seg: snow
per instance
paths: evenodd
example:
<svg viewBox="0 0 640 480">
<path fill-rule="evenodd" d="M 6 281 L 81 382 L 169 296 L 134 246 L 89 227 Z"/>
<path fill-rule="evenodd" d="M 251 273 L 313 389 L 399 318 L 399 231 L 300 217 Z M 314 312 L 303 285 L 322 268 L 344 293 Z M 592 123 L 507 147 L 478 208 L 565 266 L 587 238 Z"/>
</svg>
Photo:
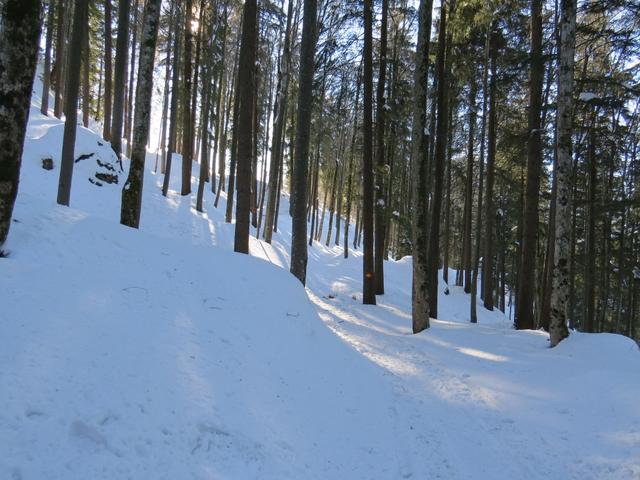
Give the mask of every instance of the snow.
<svg viewBox="0 0 640 480">
<path fill-rule="evenodd" d="M 179 197 L 177 167 L 167 199 L 160 192 L 162 176 L 152 173 L 154 154 L 147 161 L 140 232 L 118 225 L 120 194 L 124 179 L 107 144 L 89 130 L 79 127 L 76 154 L 94 154 L 75 164 L 70 208 L 55 205 L 62 127 L 58 120 L 41 116 L 34 107 L 31 114 L 19 194 L 7 248 L 10 256 L 0 260 L 0 338 L 4 338 L 0 361 L 0 478 L 26 479 L 214 479 L 438 478 L 447 479 L 640 479 L 640 357 L 636 343 L 619 335 L 574 333 L 553 350 L 544 331 L 514 331 L 505 315 L 478 307 L 479 325 L 468 323 L 469 298 L 459 287 L 440 285 L 439 308 L 443 320 L 432 320 L 432 328 L 418 335 L 410 334 L 411 257 L 385 263 L 386 292 L 374 307 L 361 304 L 362 256 L 354 250 L 345 261 L 341 248 L 315 244 L 310 250 L 306 292 L 288 271 L 290 231 L 287 196 L 281 199 L 279 227 L 272 246 L 251 238 L 251 257 L 232 253 L 233 225 L 224 224 L 225 196 L 217 210 L 208 190 L 203 215 L 194 211 L 195 198 Z M 120 183 L 95 185 L 96 172 L 114 172 L 97 162 L 114 167 Z M 41 168 L 44 157 L 54 160 L 51 172 Z M 194 192 L 199 166 L 194 164 Z"/>
<path fill-rule="evenodd" d="M 592 92 L 581 92 L 579 96 L 579 99 L 584 102 L 589 102 L 598 98 L 597 94 L 596 94 Z"/>
</svg>

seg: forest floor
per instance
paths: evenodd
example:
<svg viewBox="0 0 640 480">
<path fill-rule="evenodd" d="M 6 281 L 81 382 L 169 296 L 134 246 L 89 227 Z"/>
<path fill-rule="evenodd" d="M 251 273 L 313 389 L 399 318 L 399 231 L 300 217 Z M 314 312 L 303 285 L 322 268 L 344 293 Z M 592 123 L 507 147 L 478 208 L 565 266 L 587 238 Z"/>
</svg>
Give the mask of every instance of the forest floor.
<svg viewBox="0 0 640 480">
<path fill-rule="evenodd" d="M 180 160 L 174 162 L 172 188 L 166 199 L 160 194 L 161 175 L 152 173 L 155 154 L 148 157 L 140 232 L 118 225 L 120 196 L 125 175 L 119 172 L 109 146 L 90 130 L 79 128 L 71 208 L 55 205 L 62 123 L 32 110 L 17 204 L 6 258 L 0 259 L 0 339 L 0 478 L 21 479 L 238 479 L 242 478 L 349 479 L 640 479 L 640 354 L 635 343 L 619 335 L 574 333 L 553 350 L 544 331 L 514 331 L 504 315 L 479 308 L 479 324 L 468 323 L 469 297 L 457 287 L 439 288 L 439 319 L 427 331 L 412 336 L 410 310 L 411 258 L 385 262 L 386 292 L 373 307 L 361 303 L 362 257 L 357 250 L 344 260 L 342 248 L 316 242 L 309 250 L 308 283 L 306 291 L 287 271 L 291 227 L 286 196 L 281 199 L 278 229 L 272 245 L 251 238 L 251 257 L 232 253 L 233 225 L 224 223 L 225 195 L 216 210 L 208 183 L 204 213 L 195 212 L 195 198 L 178 195 Z M 53 170 L 42 169 L 44 157 L 53 159 Z"/>
</svg>

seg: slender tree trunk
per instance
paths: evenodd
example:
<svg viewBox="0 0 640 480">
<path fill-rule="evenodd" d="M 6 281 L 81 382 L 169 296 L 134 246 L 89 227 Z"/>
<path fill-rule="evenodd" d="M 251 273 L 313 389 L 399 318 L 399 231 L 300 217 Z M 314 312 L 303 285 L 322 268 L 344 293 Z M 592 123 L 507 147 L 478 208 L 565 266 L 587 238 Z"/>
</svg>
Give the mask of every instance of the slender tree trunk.
<svg viewBox="0 0 640 480">
<path fill-rule="evenodd" d="M 385 85 L 387 57 L 387 48 L 388 0 L 382 0 L 382 17 L 380 39 L 380 61 L 376 99 L 376 106 L 377 110 L 376 117 L 376 170 L 375 178 L 376 182 L 375 199 L 375 249 L 374 253 L 375 259 L 375 293 L 379 295 L 384 294 L 384 251 L 386 231 L 386 223 L 387 201 L 385 194 L 385 186 L 388 173 L 388 166 L 384 157 L 385 145 L 384 137 L 385 131 Z"/>
<path fill-rule="evenodd" d="M 360 68 L 357 74 L 357 82 L 355 104 L 353 118 L 353 127 L 349 155 L 348 178 L 347 182 L 345 222 L 344 233 L 344 241 L 343 245 L 344 251 L 344 258 L 348 258 L 349 246 L 349 231 L 351 218 L 352 198 L 352 187 L 354 172 L 354 168 L 353 166 L 355 154 L 355 146 L 358 129 L 358 111 L 361 86 L 361 79 Z"/>
<path fill-rule="evenodd" d="M 167 54 L 165 58 L 165 80 L 163 92 L 163 101 L 160 146 L 159 148 L 161 156 L 160 165 L 160 171 L 163 175 L 166 171 L 167 157 L 167 137 L 167 126 L 169 122 L 168 116 L 170 97 L 169 97 L 171 74 L 171 58 L 175 52 L 173 44 L 173 23 L 170 22 L 167 43 Z M 173 18 L 175 12 L 174 1 L 172 0 L 170 5 L 170 11 L 169 15 Z M 156 162 L 157 164 L 158 151 L 156 154 Z"/>
<path fill-rule="evenodd" d="M 549 326 L 551 348 L 555 346 L 568 335 L 566 306 L 569 295 L 569 285 L 573 280 L 569 276 L 568 268 L 571 251 L 570 243 L 571 219 L 571 194 L 572 190 L 571 173 L 572 168 L 573 88 L 576 10 L 576 0 L 561 0 L 560 35 L 558 88 L 557 147 L 558 169 L 554 172 L 557 177 L 557 193 L 555 219 L 555 244 L 553 274 L 553 286 L 551 298 L 551 314 Z"/>
<path fill-rule="evenodd" d="M 300 65 L 296 128 L 296 141 L 292 185 L 291 205 L 292 213 L 291 272 L 305 285 L 306 280 L 307 253 L 306 236 L 306 213 L 307 179 L 313 91 L 314 59 L 316 42 L 317 0 L 304 0 L 304 11 L 302 41 L 300 48 Z"/>
<path fill-rule="evenodd" d="M 494 237 L 494 227 L 495 209 L 493 197 L 495 158 L 496 153 L 497 101 L 496 97 L 497 83 L 497 73 L 496 69 L 497 55 L 495 40 L 492 40 L 490 48 L 491 78 L 489 88 L 489 107 L 488 136 L 486 186 L 485 231 L 485 235 L 484 256 L 482 264 L 482 279 L 484 307 L 489 310 L 493 310 L 494 305 L 493 298 L 494 283 L 493 279 L 494 273 L 493 247 Z"/>
<path fill-rule="evenodd" d="M 181 48 L 180 47 L 180 37 L 179 30 L 177 28 L 173 39 L 173 67 L 171 83 L 171 110 L 169 134 L 167 153 L 167 158 L 165 168 L 162 191 L 163 196 L 167 196 L 170 181 L 173 155 L 176 151 L 177 139 L 178 105 L 179 98 L 179 72 Z M 176 4 L 172 4 L 173 11 L 177 13 L 176 25 L 180 24 L 179 8 L 175 8 Z"/>
<path fill-rule="evenodd" d="M 258 15 L 257 0 L 246 0 L 243 11 L 242 36 L 238 75 L 238 95 L 240 100 L 237 129 L 237 157 L 237 193 L 236 220 L 234 244 L 234 251 L 249 254 L 250 206 L 253 146 L 254 112 L 254 99 L 256 83 L 256 72 L 255 63 L 258 25 L 257 27 Z"/>
<path fill-rule="evenodd" d="M 104 42 L 105 47 L 104 60 L 104 109 L 103 138 L 109 142 L 111 139 L 111 124 L 112 102 L 112 91 L 113 87 L 112 82 L 113 77 L 112 68 L 112 9 L 111 0 L 103 0 L 105 13 L 105 27 L 104 32 L 105 38 Z"/>
<path fill-rule="evenodd" d="M 9 232 L 18 187 L 24 140 L 29 116 L 31 95 L 36 71 L 42 2 L 38 0 L 6 0 L 0 7 L 0 79 L 0 152 L 0 254 Z"/>
<path fill-rule="evenodd" d="M 472 241 L 472 216 L 474 161 L 474 142 L 475 128 L 477 113 L 476 108 L 477 86 L 477 82 L 475 78 L 470 78 L 469 105 L 469 116 L 467 154 L 466 176 L 465 189 L 465 198 L 463 218 L 463 256 L 462 261 L 464 273 L 464 293 L 471 293 L 472 273 L 471 255 Z"/>
<path fill-rule="evenodd" d="M 412 323 L 414 334 L 430 327 L 430 294 L 428 268 L 429 263 L 428 252 L 428 141 L 425 132 L 427 125 L 426 111 L 427 105 L 427 96 L 428 66 L 432 11 L 432 0 L 420 0 L 418 19 L 418 33 L 415 60 L 415 65 L 413 91 L 413 117 L 411 166 L 413 183 L 412 194 L 412 251 L 413 255 L 412 288 Z"/>
<path fill-rule="evenodd" d="M 62 86 L 64 78 L 65 63 L 64 59 L 65 45 L 65 24 L 64 20 L 66 16 L 67 4 L 66 0 L 58 0 L 57 17 L 55 59 L 55 66 L 52 80 L 54 84 L 54 114 L 57 118 L 61 118 L 62 114 L 62 104 L 63 100 L 62 93 Z"/>
<path fill-rule="evenodd" d="M 595 230 L 596 218 L 595 218 L 597 179 L 598 174 L 596 162 L 595 127 L 595 114 L 594 119 L 588 133 L 588 160 L 587 210 L 586 241 L 586 249 L 584 283 L 584 319 L 581 325 L 583 331 L 588 332 L 593 332 L 595 324 L 595 278 L 596 256 L 596 234 Z"/>
<path fill-rule="evenodd" d="M 474 249 L 472 282 L 471 285 L 470 318 L 470 323 L 477 323 L 477 299 L 479 268 L 482 237 L 483 194 L 484 171 L 485 155 L 485 146 L 487 119 L 488 89 L 488 76 L 490 65 L 491 40 L 493 35 L 493 22 L 492 20 L 491 33 L 487 32 L 486 36 L 484 66 L 483 71 L 483 100 L 482 113 L 479 167 L 478 194 L 478 201 L 476 215 L 476 241 Z"/>
<path fill-rule="evenodd" d="M 80 83 L 80 75 L 84 31 L 87 27 L 88 15 L 88 0 L 75 0 L 73 27 L 70 47 L 76 53 L 70 57 L 67 69 L 65 104 L 65 120 L 58 191 L 57 204 L 69 206 L 74 160 L 74 154 L 77 124 L 77 108 Z"/>
<path fill-rule="evenodd" d="M 438 313 L 438 270 L 440 258 L 440 222 L 443 188 L 444 172 L 447 150 L 448 121 L 449 109 L 448 105 L 449 85 L 449 76 L 447 66 L 448 35 L 446 22 L 448 13 L 450 13 L 450 2 L 442 2 L 438 42 L 437 76 L 438 80 L 437 103 L 436 140 L 434 163 L 434 187 L 432 199 L 430 228 L 429 245 L 428 249 L 429 260 L 430 316 L 437 319 Z"/>
<path fill-rule="evenodd" d="M 83 33 L 82 64 L 82 108 L 83 124 L 85 128 L 88 128 L 89 122 L 91 98 L 90 93 L 90 55 L 89 28 L 88 24 Z"/>
<path fill-rule="evenodd" d="M 373 112 L 373 75 L 372 56 L 373 0 L 364 0 L 364 27 L 363 78 L 364 89 L 363 102 L 363 196 L 362 202 L 363 228 L 364 243 L 363 250 L 363 304 L 376 305 L 376 286 L 374 266 L 374 232 L 373 211 L 374 207 L 373 134 L 372 118 Z"/>
<path fill-rule="evenodd" d="M 41 104 L 41 113 L 46 116 L 48 116 L 49 104 L 49 98 L 51 79 L 51 56 L 53 41 L 53 34 L 55 22 L 55 0 L 49 0 L 47 11 L 47 30 L 46 34 L 43 79 L 43 86 Z"/>
<path fill-rule="evenodd" d="M 140 219 L 144 170 L 151 111 L 151 102 L 153 90 L 153 79 L 155 54 L 161 6 L 161 0 L 146 0 L 143 16 L 143 27 L 140 45 L 141 45 L 138 69 L 138 79 L 136 91 L 136 98 L 133 139 L 131 152 L 131 161 L 128 177 L 122 191 L 121 224 L 138 229 Z"/>
<path fill-rule="evenodd" d="M 116 43 L 115 70 L 114 81 L 113 110 L 111 132 L 111 145 L 119 160 L 121 168 L 122 142 L 124 106 L 124 89 L 127 81 L 126 70 L 128 54 L 129 21 L 130 11 L 130 0 L 120 0 L 118 16 L 118 33 Z"/>
<path fill-rule="evenodd" d="M 531 39 L 530 56 L 531 62 L 529 82 L 528 145 L 526 184 L 523 223 L 522 248 L 520 261 L 517 303 L 515 323 L 517 329 L 533 329 L 535 325 L 533 306 L 536 286 L 536 255 L 538 235 L 538 213 L 540 182 L 542 163 L 542 141 L 541 122 L 542 94 L 544 75 L 544 64 L 542 46 L 542 0 L 531 0 Z"/>
<path fill-rule="evenodd" d="M 192 19 L 192 0 L 185 0 L 184 44 L 184 77 L 182 111 L 183 119 L 182 129 L 183 133 L 182 144 L 182 179 L 181 196 L 189 195 L 191 191 L 192 156 L 193 144 L 191 128 L 192 123 L 191 118 L 192 114 L 190 106 L 191 99 L 192 79 L 192 67 L 191 63 L 192 41 L 192 33 L 191 29 Z"/>
<path fill-rule="evenodd" d="M 131 30 L 132 35 L 131 42 L 131 49 L 129 75 L 129 81 L 127 91 L 127 102 L 125 106 L 124 135 L 127 141 L 127 153 L 129 157 L 131 154 L 131 148 L 132 144 L 131 139 L 132 120 L 133 116 L 134 81 L 134 77 L 136 61 L 136 52 L 138 48 L 138 40 L 137 36 L 139 20 L 138 22 L 140 8 L 139 4 L 140 0 L 135 0 L 134 9 L 133 24 Z"/>
<path fill-rule="evenodd" d="M 273 130 L 271 156 L 269 175 L 269 189 L 264 230 L 264 238 L 267 243 L 271 243 L 272 239 L 273 227 L 275 220 L 275 214 L 276 200 L 278 199 L 277 190 L 280 174 L 283 155 L 283 137 L 287 108 L 289 80 L 290 76 L 289 71 L 291 60 L 291 50 L 290 46 L 291 28 L 293 13 L 293 1 L 290 0 L 288 5 L 287 20 L 284 39 L 283 53 L 278 71 L 277 93 L 275 103 L 275 121 Z"/>
</svg>

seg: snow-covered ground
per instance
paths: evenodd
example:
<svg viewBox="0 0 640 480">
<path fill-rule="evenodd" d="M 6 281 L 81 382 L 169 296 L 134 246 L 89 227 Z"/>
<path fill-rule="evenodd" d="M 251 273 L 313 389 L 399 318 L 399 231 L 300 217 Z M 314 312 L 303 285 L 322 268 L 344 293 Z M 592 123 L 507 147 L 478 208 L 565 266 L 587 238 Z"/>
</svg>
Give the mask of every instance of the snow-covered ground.
<svg viewBox="0 0 640 480">
<path fill-rule="evenodd" d="M 361 255 L 356 251 L 345 261 L 341 248 L 315 244 L 309 251 L 307 292 L 287 271 L 291 227 L 286 196 L 282 198 L 278 231 L 271 246 L 252 238 L 251 257 L 232 253 L 233 226 L 224 223 L 225 198 L 215 210 L 211 192 L 207 190 L 205 214 L 196 213 L 193 198 L 179 197 L 177 171 L 168 198 L 160 196 L 161 176 L 152 174 L 154 155 L 149 155 L 140 232 L 118 225 L 121 185 L 104 182 L 115 163 L 108 145 L 90 131 L 80 128 L 76 156 L 88 156 L 76 163 L 70 209 L 55 204 L 62 130 L 59 120 L 43 117 L 33 108 L 23 162 L 21 185 L 8 245 L 9 257 L 0 260 L 0 479 L 330 479 L 640 479 L 640 355 L 636 344 L 618 335 L 574 333 L 556 349 L 549 349 L 546 333 L 515 332 L 504 315 L 479 308 L 479 325 L 468 324 L 469 297 L 455 287 L 440 296 L 441 319 L 420 335 L 410 334 L 410 258 L 385 263 L 387 292 L 375 307 L 361 305 Z M 42 169 L 42 158 L 53 158 L 54 170 Z"/>
</svg>

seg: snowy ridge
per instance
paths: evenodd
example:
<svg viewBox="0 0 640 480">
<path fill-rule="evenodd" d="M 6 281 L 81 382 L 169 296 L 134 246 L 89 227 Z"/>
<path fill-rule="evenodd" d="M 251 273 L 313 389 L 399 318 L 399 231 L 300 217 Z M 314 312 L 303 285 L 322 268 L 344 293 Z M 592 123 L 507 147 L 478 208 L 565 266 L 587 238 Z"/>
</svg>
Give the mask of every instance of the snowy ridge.
<svg viewBox="0 0 640 480">
<path fill-rule="evenodd" d="M 461 479 L 640 479 L 640 357 L 636 344 L 622 336 L 575 334 L 552 351 L 543 332 L 514 332 L 504 315 L 479 308 L 479 325 L 468 324 L 469 298 L 456 286 L 440 296 L 441 319 L 421 335 L 410 335 L 410 257 L 385 264 L 387 292 L 375 307 L 361 305 L 361 257 L 357 251 L 344 261 L 341 248 L 314 244 L 309 253 L 307 294 L 287 271 L 291 227 L 286 196 L 282 198 L 278 231 L 271 246 L 252 238 L 251 257 L 232 253 L 233 225 L 224 224 L 225 197 L 217 210 L 208 190 L 203 215 L 194 211 L 195 198 L 179 197 L 177 172 L 167 199 L 160 195 L 161 176 L 151 173 L 154 155 L 148 157 L 140 232 L 118 225 L 121 184 L 94 184 L 101 163 L 115 165 L 109 146 L 89 130 L 79 128 L 76 156 L 93 154 L 75 165 L 70 209 L 55 205 L 62 128 L 59 120 L 43 117 L 34 107 L 31 116 L 15 219 L 7 246 L 10 256 L 0 261 L 0 289 L 5 307 L 0 314 L 0 337 L 6 340 L 0 354 L 0 478 L 29 479 L 159 479 L 328 478 L 379 479 L 424 478 Z M 52 158 L 54 170 L 42 169 L 42 157 Z"/>
</svg>

